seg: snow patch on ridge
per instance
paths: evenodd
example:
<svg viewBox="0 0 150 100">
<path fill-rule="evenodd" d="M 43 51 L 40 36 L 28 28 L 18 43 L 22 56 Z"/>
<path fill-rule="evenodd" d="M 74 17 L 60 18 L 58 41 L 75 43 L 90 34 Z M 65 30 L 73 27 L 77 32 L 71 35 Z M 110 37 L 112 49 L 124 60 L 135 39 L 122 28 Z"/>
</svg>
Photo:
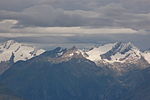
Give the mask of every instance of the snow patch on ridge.
<svg viewBox="0 0 150 100">
<path fill-rule="evenodd" d="M 150 64 L 150 51 L 146 51 L 143 53 L 142 54 L 146 61 Z"/>
<path fill-rule="evenodd" d="M 130 43 L 126 43 L 116 42 L 117 43 L 107 44 L 106 44 L 102 46 L 96 47 L 92 49 L 85 53 L 87 54 L 86 58 L 97 63 L 97 62 L 101 61 L 105 63 L 113 63 L 117 62 L 121 63 L 130 62 L 130 64 L 133 60 L 137 60 L 141 58 L 141 53 L 139 49 L 134 46 L 134 45 L 129 42 Z"/>
<path fill-rule="evenodd" d="M 37 56 L 43 53 L 44 52 L 46 51 L 42 49 L 37 49 L 33 47 L 19 43 L 13 40 L 10 40 L 5 42 L 1 44 L 0 45 L 0 62 L 7 61 L 9 61 L 13 53 L 14 55 L 14 62 L 16 62 L 20 60 L 24 60 L 24 61 L 32 58 L 33 57 Z"/>
<path fill-rule="evenodd" d="M 88 56 L 86 58 L 92 61 L 97 61 L 101 60 L 101 56 L 100 55 L 104 54 L 113 48 L 113 46 L 117 43 L 112 43 L 108 44 L 98 47 L 93 48 L 93 49 L 86 52 L 86 53 Z"/>
</svg>

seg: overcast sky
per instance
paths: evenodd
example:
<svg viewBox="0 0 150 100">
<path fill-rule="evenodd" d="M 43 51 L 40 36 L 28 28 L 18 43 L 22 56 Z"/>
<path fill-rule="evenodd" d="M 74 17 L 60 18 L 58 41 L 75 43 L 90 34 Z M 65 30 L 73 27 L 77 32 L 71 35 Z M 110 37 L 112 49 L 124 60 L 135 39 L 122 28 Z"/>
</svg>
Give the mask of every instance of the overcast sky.
<svg viewBox="0 0 150 100">
<path fill-rule="evenodd" d="M 4 40 L 14 39 L 19 41 L 37 45 L 44 48 L 47 47 L 65 46 L 76 45 L 81 47 L 110 42 L 115 42 L 119 41 L 128 42 L 133 42 L 134 44 L 142 49 L 146 49 L 150 48 L 150 0 L 0 0 L 0 41 L 6 41 Z"/>
</svg>

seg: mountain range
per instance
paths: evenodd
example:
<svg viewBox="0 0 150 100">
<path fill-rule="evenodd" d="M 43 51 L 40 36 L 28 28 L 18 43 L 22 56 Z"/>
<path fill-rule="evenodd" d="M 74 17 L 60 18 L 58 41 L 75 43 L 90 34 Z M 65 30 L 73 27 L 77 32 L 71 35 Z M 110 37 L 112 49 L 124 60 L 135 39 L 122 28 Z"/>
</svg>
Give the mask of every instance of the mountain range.
<svg viewBox="0 0 150 100">
<path fill-rule="evenodd" d="M 4 96 L 6 99 L 3 100 L 12 100 L 11 98 L 15 98 L 14 100 L 150 100 L 150 77 L 150 50 L 142 51 L 135 46 L 131 43 L 125 43 L 119 42 L 106 44 L 98 46 L 88 49 L 79 49 L 74 47 L 67 49 L 68 48 L 57 47 L 56 49 L 48 51 L 41 49 L 37 49 L 33 47 L 19 43 L 13 40 L 9 40 L 1 44 L 0 47 L 1 52 L 0 53 L 0 73 L 1 71 L 0 80 L 0 98 Z"/>
</svg>

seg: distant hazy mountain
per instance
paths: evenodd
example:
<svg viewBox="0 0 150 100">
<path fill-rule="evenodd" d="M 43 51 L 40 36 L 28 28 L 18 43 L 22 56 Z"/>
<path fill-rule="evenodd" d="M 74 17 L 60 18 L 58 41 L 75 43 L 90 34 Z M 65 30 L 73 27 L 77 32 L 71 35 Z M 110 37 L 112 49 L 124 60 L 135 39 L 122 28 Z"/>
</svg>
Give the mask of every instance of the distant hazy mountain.
<svg viewBox="0 0 150 100">
<path fill-rule="evenodd" d="M 68 49 L 58 47 L 55 49 L 50 51 L 46 51 L 40 55 L 32 57 L 32 59 L 26 60 L 19 60 L 15 63 L 11 63 L 15 56 L 14 52 L 8 62 L 9 66 L 9 69 L 3 73 L 0 77 L 0 83 L 4 85 L 11 92 L 9 95 L 21 98 L 25 100 L 150 100 L 150 80 L 149 75 L 150 77 L 149 51 L 142 52 L 136 47 L 131 43 L 123 43 L 117 42 L 119 43 L 113 43 L 107 44 L 87 50 L 81 50 L 75 47 Z M 8 95 L 3 88 L 0 88 L 0 91 Z"/>
<path fill-rule="evenodd" d="M 86 51 L 78 49 L 75 47 L 72 48 L 67 50 L 67 49 L 58 48 L 56 49 L 60 49 L 55 56 L 57 56 L 57 60 L 53 59 L 52 58 L 53 62 L 61 62 L 69 60 L 73 56 L 78 55 L 96 63 L 98 67 L 99 66 L 106 65 L 111 68 L 118 71 L 123 72 L 133 68 L 133 65 L 137 67 L 135 68 L 140 68 L 142 69 L 147 67 L 150 63 L 150 51 L 141 52 L 143 51 L 141 51 L 131 43 L 125 43 L 117 42 L 115 43 L 111 43 L 107 44 L 97 47 L 93 47 L 93 48 Z M 0 65 L 1 65 L 0 69 L 0 73 L 4 72 L 10 65 L 10 62 L 16 62 L 21 60 L 25 60 L 23 61 L 30 59 L 43 53 L 46 50 L 41 49 L 37 49 L 33 47 L 19 43 L 13 40 L 10 40 L 0 44 Z"/>
</svg>

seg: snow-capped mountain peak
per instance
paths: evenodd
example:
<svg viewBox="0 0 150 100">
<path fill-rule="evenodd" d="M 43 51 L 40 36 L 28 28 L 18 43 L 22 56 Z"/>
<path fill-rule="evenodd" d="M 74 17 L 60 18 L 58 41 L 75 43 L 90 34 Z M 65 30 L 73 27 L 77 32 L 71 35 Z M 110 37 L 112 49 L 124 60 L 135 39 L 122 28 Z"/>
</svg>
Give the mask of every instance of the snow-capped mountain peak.
<svg viewBox="0 0 150 100">
<path fill-rule="evenodd" d="M 144 52 L 143 51 L 142 55 L 149 64 L 150 64 L 150 50 L 148 50 Z"/>
<path fill-rule="evenodd" d="M 118 62 L 122 63 L 130 60 L 134 58 L 134 61 L 136 57 L 136 59 L 140 59 L 141 57 L 140 50 L 131 43 L 130 42 L 128 43 L 117 42 L 115 43 L 107 44 L 97 47 L 95 47 L 87 52 L 86 51 L 87 56 L 86 58 L 95 62 L 103 61 L 104 62 L 109 63 L 107 62 L 111 63 Z"/>
<path fill-rule="evenodd" d="M 129 43 L 123 43 L 119 42 L 115 44 L 111 50 L 106 53 L 102 55 L 101 54 L 102 59 L 104 59 L 108 61 L 113 63 L 114 62 L 124 62 L 130 59 L 131 60 L 134 56 L 134 60 L 135 58 L 140 59 L 141 55 L 140 54 L 140 50 L 136 48 L 133 44 Z"/>
<path fill-rule="evenodd" d="M 16 43 L 17 43 L 17 42 L 13 40 L 9 40 L 5 42 L 1 44 L 0 43 L 1 48 L 0 49 L 9 49 L 10 47 L 11 46 Z"/>
<path fill-rule="evenodd" d="M 23 44 L 17 42 L 13 40 L 9 40 L 5 42 L 0 44 L 0 62 L 2 62 L 9 61 L 13 53 L 14 55 L 14 62 L 16 62 L 20 60 L 25 60 L 30 59 L 35 56 L 39 55 L 44 52 L 46 51 L 42 49 L 37 49 L 31 46 L 30 46 Z"/>
<path fill-rule="evenodd" d="M 111 44 L 106 44 L 98 47 L 94 47 L 88 51 L 86 53 L 86 58 L 93 61 L 97 61 L 101 60 L 101 56 L 100 55 L 104 54 L 113 48 L 113 46 L 117 43 L 109 43 Z"/>
<path fill-rule="evenodd" d="M 149 51 L 143 53 L 135 46 L 131 43 L 115 42 L 117 43 L 111 43 L 107 44 L 97 47 L 95 47 L 91 49 L 88 50 L 90 51 L 85 51 L 84 57 L 96 63 L 97 66 L 105 65 L 110 67 L 111 68 L 120 71 L 118 72 L 123 72 L 129 69 L 135 69 L 132 67 L 139 66 L 136 68 L 146 68 L 150 63 L 150 52 L 147 52 Z"/>
</svg>

